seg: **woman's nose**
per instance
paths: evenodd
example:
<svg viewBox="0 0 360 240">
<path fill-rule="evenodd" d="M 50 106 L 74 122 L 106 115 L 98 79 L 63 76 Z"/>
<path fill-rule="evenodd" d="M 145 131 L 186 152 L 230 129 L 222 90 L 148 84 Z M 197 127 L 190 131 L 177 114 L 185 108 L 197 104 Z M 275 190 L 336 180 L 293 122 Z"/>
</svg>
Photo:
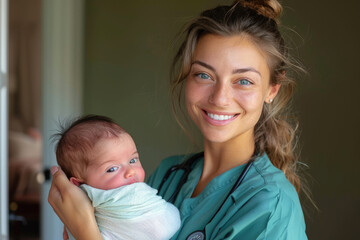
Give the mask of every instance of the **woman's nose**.
<svg viewBox="0 0 360 240">
<path fill-rule="evenodd" d="M 229 105 L 231 97 L 231 92 L 230 88 L 226 83 L 218 82 L 212 87 L 212 91 L 211 94 L 209 98 L 209 102 L 217 106 L 225 106 Z"/>
</svg>

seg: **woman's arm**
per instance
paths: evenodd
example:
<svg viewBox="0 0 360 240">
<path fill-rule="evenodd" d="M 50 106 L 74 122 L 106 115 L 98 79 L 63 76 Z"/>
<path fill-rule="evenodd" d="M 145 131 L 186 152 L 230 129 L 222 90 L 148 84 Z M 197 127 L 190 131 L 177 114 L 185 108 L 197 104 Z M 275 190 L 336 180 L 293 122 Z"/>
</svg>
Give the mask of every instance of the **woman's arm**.
<svg viewBox="0 0 360 240">
<path fill-rule="evenodd" d="M 87 196 L 81 189 L 70 183 L 70 182 L 59 167 L 52 167 L 51 172 L 53 176 L 52 184 L 49 192 L 48 201 L 60 219 L 75 238 L 79 240 L 98 240 L 102 238 L 95 219 L 94 210 Z"/>
</svg>

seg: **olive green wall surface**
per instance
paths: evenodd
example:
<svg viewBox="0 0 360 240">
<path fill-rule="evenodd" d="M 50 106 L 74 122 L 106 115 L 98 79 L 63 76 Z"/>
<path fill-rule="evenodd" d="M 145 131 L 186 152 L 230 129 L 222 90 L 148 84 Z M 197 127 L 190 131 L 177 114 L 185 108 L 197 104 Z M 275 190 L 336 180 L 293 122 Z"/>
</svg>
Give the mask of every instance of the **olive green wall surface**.
<svg viewBox="0 0 360 240">
<path fill-rule="evenodd" d="M 126 129 L 133 137 L 137 145 L 141 160 L 148 177 L 163 158 L 170 155 L 187 153 L 202 149 L 193 145 L 178 125 L 172 113 L 169 88 L 170 78 L 170 68 L 175 49 L 179 44 L 177 37 L 185 24 L 203 9 L 218 5 L 217 1 L 168 1 L 164 0 L 150 1 L 87 0 L 85 7 L 85 41 L 84 78 L 84 113 L 102 114 L 111 117 Z M 198 135 L 194 137 L 199 139 Z"/>
<path fill-rule="evenodd" d="M 326 0 L 310 1 L 284 1 L 286 6 L 283 23 L 298 32 L 302 38 L 298 43 L 297 51 L 309 74 L 306 78 L 299 81 L 295 103 L 295 108 L 298 113 L 301 131 L 300 140 L 302 160 L 309 165 L 309 180 L 314 199 L 319 208 L 318 213 L 310 208 L 307 220 L 307 227 L 310 239 L 357 239 L 360 235 L 360 183 L 359 179 L 360 157 L 358 150 L 360 143 L 360 100 L 359 96 L 360 84 L 360 32 L 358 26 L 360 22 L 359 14 L 360 2 L 355 0 L 345 1 Z"/>
<path fill-rule="evenodd" d="M 294 102 L 295 112 L 298 116 L 300 124 L 300 138 L 301 160 L 308 165 L 306 178 L 310 184 L 314 200 L 319 208 L 318 212 L 306 199 L 303 204 L 306 215 L 307 232 L 309 239 L 354 239 L 360 235 L 360 193 L 359 176 L 360 160 L 356 150 L 360 145 L 359 117 L 360 63 L 360 32 L 358 28 L 360 3 L 354 0 L 343 2 L 331 0 L 306 1 L 283 1 L 284 13 L 281 23 L 291 29 L 282 28 L 287 39 L 291 39 L 291 53 L 302 62 L 309 74 L 300 77 Z M 206 8 L 213 7 L 222 2 L 229 3 L 233 1 L 197 0 L 176 1 L 172 0 L 136 1 L 104 0 L 87 0 L 85 9 L 84 104 L 85 113 L 102 114 L 113 118 L 132 135 L 137 145 L 144 168 L 148 177 L 165 156 L 199 150 L 202 147 L 195 147 L 178 126 L 172 114 L 169 93 L 169 72 L 171 60 L 174 53 L 174 46 L 178 46 L 175 39 L 183 24 Z"/>
</svg>

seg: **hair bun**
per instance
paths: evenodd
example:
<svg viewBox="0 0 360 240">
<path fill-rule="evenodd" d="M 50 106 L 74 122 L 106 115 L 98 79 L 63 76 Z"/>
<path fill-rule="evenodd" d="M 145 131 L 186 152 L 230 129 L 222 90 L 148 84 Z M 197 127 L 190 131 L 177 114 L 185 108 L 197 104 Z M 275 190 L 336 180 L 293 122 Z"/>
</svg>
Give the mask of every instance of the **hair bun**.
<svg viewBox="0 0 360 240">
<path fill-rule="evenodd" d="M 240 4 L 241 6 L 249 8 L 255 11 L 259 14 L 274 20 L 274 21 L 278 22 L 282 12 L 282 7 L 280 3 L 276 0 L 238 0 L 234 2 L 236 3 L 234 4 Z"/>
</svg>

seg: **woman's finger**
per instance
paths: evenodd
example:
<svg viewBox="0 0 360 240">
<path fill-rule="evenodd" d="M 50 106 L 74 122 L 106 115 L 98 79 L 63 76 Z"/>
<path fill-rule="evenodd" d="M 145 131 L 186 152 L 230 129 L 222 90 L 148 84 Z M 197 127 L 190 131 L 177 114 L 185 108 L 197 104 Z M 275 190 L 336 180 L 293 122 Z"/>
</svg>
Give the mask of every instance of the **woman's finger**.
<svg viewBox="0 0 360 240">
<path fill-rule="evenodd" d="M 51 185 L 49 192 L 48 199 L 49 204 L 51 205 L 53 209 L 60 219 L 64 222 L 61 209 L 62 209 L 63 205 L 63 200 L 64 188 L 62 184 L 65 184 L 66 187 L 66 181 L 68 181 L 65 175 L 61 170 L 59 167 L 55 166 L 51 168 L 51 172 L 53 176 L 52 182 Z"/>
<path fill-rule="evenodd" d="M 68 234 L 66 230 L 66 228 L 64 225 L 63 236 L 63 240 L 68 240 L 69 238 Z"/>
<path fill-rule="evenodd" d="M 53 179 L 52 182 L 60 192 L 61 193 L 65 193 L 68 189 L 69 185 L 72 185 L 69 180 L 65 174 L 61 169 L 61 168 L 57 166 L 53 166 L 50 170 L 52 174 Z"/>
</svg>

